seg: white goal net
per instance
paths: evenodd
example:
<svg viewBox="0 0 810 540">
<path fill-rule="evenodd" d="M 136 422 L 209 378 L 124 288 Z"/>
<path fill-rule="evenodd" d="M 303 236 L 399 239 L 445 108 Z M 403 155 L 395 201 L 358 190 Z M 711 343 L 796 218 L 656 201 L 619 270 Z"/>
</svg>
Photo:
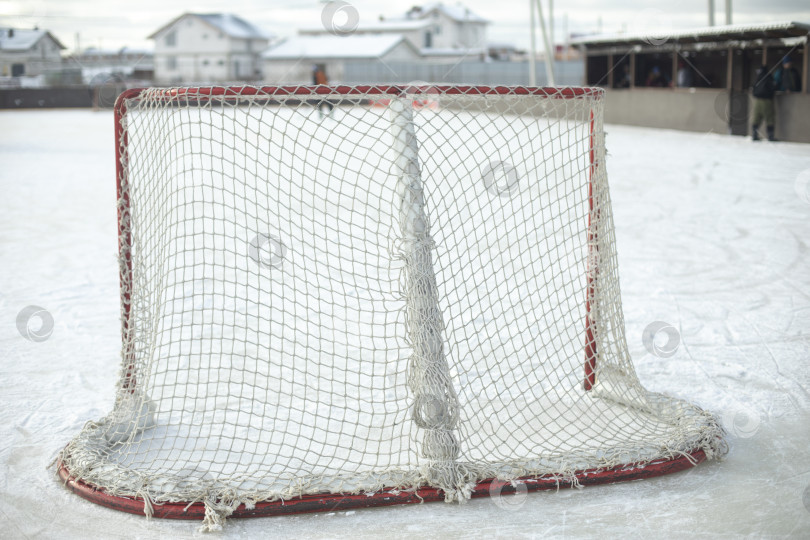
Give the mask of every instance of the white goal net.
<svg viewBox="0 0 810 540">
<path fill-rule="evenodd" d="M 456 87 L 231 88 L 153 89 L 125 95 L 119 103 L 119 201 L 123 337 L 121 373 L 112 413 L 88 425 L 59 455 L 68 476 L 114 497 L 137 498 L 148 514 L 164 502 L 204 503 L 207 527 L 214 528 L 237 507 L 318 494 L 367 494 L 436 488 L 449 500 L 465 500 L 482 480 L 548 477 L 574 485 L 583 473 L 703 454 L 711 458 L 722 449 L 722 430 L 711 415 L 686 402 L 646 391 L 637 379 L 625 341 L 614 234 L 606 172 L 601 90 Z"/>
</svg>

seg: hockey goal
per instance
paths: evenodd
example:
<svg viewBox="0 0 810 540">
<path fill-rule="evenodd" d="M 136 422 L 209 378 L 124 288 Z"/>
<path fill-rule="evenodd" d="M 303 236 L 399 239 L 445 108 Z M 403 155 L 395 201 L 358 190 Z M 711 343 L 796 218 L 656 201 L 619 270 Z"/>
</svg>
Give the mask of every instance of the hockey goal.
<svg viewBox="0 0 810 540">
<path fill-rule="evenodd" d="M 723 448 L 722 431 L 712 415 L 687 402 L 646 391 L 637 379 L 625 340 L 602 127 L 603 90 L 588 88 L 408 86 L 214 87 L 132 90 L 118 98 L 115 119 L 123 344 L 120 377 L 111 414 L 87 425 L 59 454 L 59 475 L 72 490 L 94 502 L 131 512 L 164 517 L 204 519 L 204 528 L 218 528 L 227 516 L 267 515 L 437 500 L 456 501 L 492 493 L 619 481 L 678 471 L 718 454 Z"/>
</svg>

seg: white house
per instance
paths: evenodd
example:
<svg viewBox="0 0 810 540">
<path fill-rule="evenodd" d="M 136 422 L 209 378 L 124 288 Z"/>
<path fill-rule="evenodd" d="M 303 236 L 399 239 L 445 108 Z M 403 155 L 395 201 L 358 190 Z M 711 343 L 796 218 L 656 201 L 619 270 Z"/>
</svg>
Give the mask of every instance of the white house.
<svg viewBox="0 0 810 540">
<path fill-rule="evenodd" d="M 261 75 L 260 53 L 267 48 L 271 38 L 258 28 L 239 17 L 231 14 L 209 14 L 187 13 L 176 18 L 148 37 L 155 41 L 154 59 L 155 81 L 160 84 L 188 83 L 192 82 L 211 83 L 258 79 Z"/>
<path fill-rule="evenodd" d="M 414 61 L 420 58 L 419 50 L 407 39 L 397 33 L 389 35 L 313 36 L 300 36 L 289 39 L 269 49 L 262 54 L 264 79 L 267 83 L 286 84 L 312 84 L 313 67 L 317 65 L 324 68 L 330 83 L 343 82 L 346 66 L 351 63 L 376 64 L 398 61 Z"/>
<path fill-rule="evenodd" d="M 415 6 L 402 16 L 386 20 L 382 16 L 380 21 L 368 24 L 361 24 L 352 32 L 352 36 L 373 35 L 402 35 L 420 50 L 421 54 L 431 59 L 452 56 L 460 58 L 482 56 L 486 54 L 486 31 L 489 21 L 477 15 L 462 5 L 445 5 L 441 3 L 433 3 L 423 6 Z M 299 34 L 304 36 L 330 35 L 330 30 L 321 26 L 299 30 Z"/>
<path fill-rule="evenodd" d="M 60 70 L 62 64 L 61 51 L 66 48 L 48 31 L 35 29 L 0 28 L 0 76 L 7 77 L 34 77 L 45 74 L 50 71 Z"/>
</svg>

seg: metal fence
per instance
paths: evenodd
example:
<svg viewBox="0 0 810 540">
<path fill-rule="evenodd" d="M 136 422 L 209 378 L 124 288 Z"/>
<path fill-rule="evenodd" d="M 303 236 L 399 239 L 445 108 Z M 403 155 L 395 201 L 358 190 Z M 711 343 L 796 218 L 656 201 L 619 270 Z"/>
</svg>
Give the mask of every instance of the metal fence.
<svg viewBox="0 0 810 540">
<path fill-rule="evenodd" d="M 343 81 L 347 84 L 405 83 L 418 81 L 432 83 L 496 85 L 529 85 L 529 69 L 528 62 L 493 62 L 467 61 L 453 64 L 443 63 L 408 62 L 376 62 L 372 63 L 360 62 L 346 62 Z M 579 86 L 584 85 L 584 62 L 580 60 L 555 62 L 555 85 L 570 85 Z M 544 62 L 536 62 L 537 84 L 541 86 L 547 84 Z"/>
</svg>

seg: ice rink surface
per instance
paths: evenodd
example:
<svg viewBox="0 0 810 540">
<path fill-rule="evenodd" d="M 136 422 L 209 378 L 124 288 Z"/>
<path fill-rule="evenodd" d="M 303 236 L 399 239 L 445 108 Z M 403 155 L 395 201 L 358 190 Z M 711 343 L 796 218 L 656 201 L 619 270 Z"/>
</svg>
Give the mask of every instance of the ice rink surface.
<svg viewBox="0 0 810 540">
<path fill-rule="evenodd" d="M 614 208 L 627 336 L 641 381 L 649 389 L 683 397 L 719 415 L 729 432 L 730 452 L 724 461 L 705 464 L 686 472 L 639 482 L 474 501 L 462 506 L 442 503 L 252 520 L 229 520 L 221 536 L 228 538 L 287 537 L 466 537 L 471 536 L 600 538 L 810 537 L 810 272 L 810 145 L 760 142 L 723 135 L 607 126 L 608 172 Z M 118 370 L 120 340 L 112 119 L 110 111 L 3 111 L 0 118 L 0 355 L 0 518 L 3 538 L 182 538 L 195 536 L 198 523 L 151 520 L 104 509 L 74 496 L 59 484 L 49 463 L 86 421 L 100 418 L 111 409 Z M 677 327 L 681 342 L 675 355 L 665 359 L 648 353 L 642 341 L 643 328 L 657 320 Z M 38 343 L 22 337 L 14 321 L 28 305 L 41 306 L 53 316 L 53 334 Z"/>
</svg>

